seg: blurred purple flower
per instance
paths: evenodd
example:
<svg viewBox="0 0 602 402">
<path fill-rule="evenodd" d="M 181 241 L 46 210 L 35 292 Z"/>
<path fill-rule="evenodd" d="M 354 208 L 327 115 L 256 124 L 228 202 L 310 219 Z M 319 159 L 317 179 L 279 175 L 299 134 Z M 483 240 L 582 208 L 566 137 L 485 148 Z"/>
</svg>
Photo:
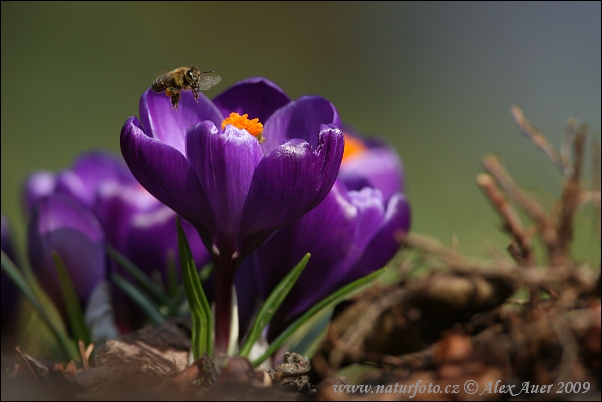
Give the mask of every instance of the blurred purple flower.
<svg viewBox="0 0 602 402">
<path fill-rule="evenodd" d="M 168 97 L 148 90 L 142 95 L 139 106 L 140 118 L 132 117 L 125 122 L 121 134 L 122 153 L 133 174 L 148 191 L 194 225 L 212 257 L 215 267 L 215 287 L 216 307 L 215 346 L 217 354 L 225 354 L 228 342 L 231 310 L 231 290 L 235 272 L 242 259 L 258 247 L 276 230 L 292 222 L 319 204 L 329 192 L 336 178 L 342 157 L 344 140 L 338 115 L 333 105 L 321 96 L 306 96 L 292 102 L 280 88 L 263 78 L 252 78 L 236 84 L 211 101 L 201 95 L 197 104 L 190 93 L 182 93 L 179 112 L 172 111 Z M 232 112 L 248 115 L 264 124 L 262 143 L 245 128 L 224 121 Z"/>
<path fill-rule="evenodd" d="M 1 272 L 1 316 L 0 320 L 2 329 L 4 328 L 16 307 L 19 295 L 17 287 L 4 271 L 3 269 Z M 12 236 L 8 222 L 3 214 L 1 214 L 1 248 L 9 259 L 18 266 L 15 253 Z"/>
<path fill-rule="evenodd" d="M 76 200 L 93 212 L 101 224 L 107 243 L 116 249 L 149 275 L 155 271 L 159 272 L 165 284 L 167 284 L 168 266 L 171 258 L 179 274 L 179 258 L 177 246 L 176 214 L 146 191 L 133 176 L 123 161 L 111 154 L 101 151 L 90 151 L 77 158 L 71 169 L 55 173 L 40 171 L 32 174 L 26 182 L 24 198 L 26 208 L 30 210 L 41 197 L 48 194 L 62 194 Z M 114 288 L 113 292 L 115 312 L 118 324 L 123 333 L 143 324 L 144 316 L 119 289 Z M 210 259 L 203 243 L 194 235 L 195 229 L 190 223 L 182 220 L 182 224 L 190 239 L 190 244 L 197 266 L 201 267 Z M 117 270 L 123 277 L 129 277 L 112 262 L 108 266 Z"/>
<path fill-rule="evenodd" d="M 409 205 L 403 192 L 403 173 L 401 161 L 395 151 L 383 144 L 365 141 L 346 132 L 346 150 L 337 181 L 328 195 L 320 205 L 290 225 L 282 229 L 260 248 L 251 258 L 261 296 L 264 300 L 278 283 L 301 259 L 307 251 L 311 253 L 309 263 L 276 314 L 270 325 L 268 340 L 273 339 L 310 307 L 338 289 L 386 265 L 401 246 L 399 239 L 409 231 L 411 215 Z M 240 319 L 245 322 L 246 316 Z"/>
<path fill-rule="evenodd" d="M 34 205 L 28 231 L 29 257 L 31 266 L 39 282 L 62 314 L 67 313 L 52 253 L 56 251 L 63 262 L 73 283 L 78 297 L 84 308 L 96 286 L 102 282 L 106 275 L 105 242 L 103 230 L 97 219 L 89 209 L 72 198 L 61 193 L 40 198 Z"/>
<path fill-rule="evenodd" d="M 148 274 L 157 269 L 166 280 L 168 258 L 168 254 L 172 254 L 177 268 L 179 264 L 177 248 L 176 214 L 146 191 L 132 175 L 125 163 L 114 155 L 104 151 L 90 151 L 77 158 L 71 169 L 55 173 L 40 171 L 31 175 L 25 184 L 25 206 L 30 209 L 40 196 L 57 193 L 69 195 L 88 207 L 95 213 L 103 228 L 108 244 L 115 248 Z M 190 239 L 191 247 L 196 262 L 200 266 L 204 265 L 209 259 L 207 251 L 200 241 Z M 195 228 L 183 220 L 182 224 L 187 233 L 192 234 Z"/>
</svg>

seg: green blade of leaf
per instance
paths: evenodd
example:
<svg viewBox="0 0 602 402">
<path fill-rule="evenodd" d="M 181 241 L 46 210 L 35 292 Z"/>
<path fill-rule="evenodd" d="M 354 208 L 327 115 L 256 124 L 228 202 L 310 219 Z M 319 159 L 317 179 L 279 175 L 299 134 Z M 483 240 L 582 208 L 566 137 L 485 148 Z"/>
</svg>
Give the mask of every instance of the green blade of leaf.
<svg viewBox="0 0 602 402">
<path fill-rule="evenodd" d="M 54 261 L 62 292 L 64 302 L 65 302 L 66 309 L 69 325 L 73 334 L 77 340 L 82 340 L 85 345 L 89 345 L 91 341 L 90 333 L 86 323 L 80 301 L 68 272 L 62 260 L 56 251 L 53 251 L 52 254 Z"/>
<path fill-rule="evenodd" d="M 371 282 L 384 272 L 386 268 L 382 268 L 341 288 L 314 305 L 295 321 L 272 342 L 264 354 L 252 362 L 253 367 L 258 367 L 264 361 L 281 347 L 284 342 L 312 316 L 323 309 L 330 307 L 338 303 L 348 297 L 354 292 Z"/>
<path fill-rule="evenodd" d="M 170 305 L 170 301 L 168 297 L 159 286 L 152 281 L 146 273 L 145 273 L 128 259 L 111 246 L 107 246 L 107 255 L 131 275 L 157 303 L 168 306 Z"/>
<path fill-rule="evenodd" d="M 192 344 L 193 356 L 195 361 L 200 358 L 204 351 L 211 356 L 212 352 L 212 316 L 211 309 L 204 292 L 201 283 L 185 232 L 183 230 L 178 216 L 177 221 L 179 254 L 184 285 L 189 306 L 192 317 Z"/>
<path fill-rule="evenodd" d="M 297 265 L 282 280 L 271 293 L 262 306 L 256 316 L 252 326 L 244 342 L 239 351 L 239 355 L 247 358 L 254 344 L 259 338 L 263 330 L 271 320 L 278 309 L 296 282 L 298 278 L 306 266 L 311 255 L 308 252 Z"/>
<path fill-rule="evenodd" d="M 76 361 L 80 361 L 80 356 L 74 342 L 68 336 L 63 329 L 58 326 L 49 316 L 32 289 L 24 278 L 23 275 L 8 256 L 2 250 L 1 255 L 1 268 L 15 284 L 35 309 L 40 315 L 55 337 L 60 346 L 66 355 L 71 359 Z"/>
<path fill-rule="evenodd" d="M 120 288 L 137 304 L 142 308 L 146 315 L 151 321 L 154 324 L 158 324 L 164 321 L 164 318 L 159 309 L 153 302 L 150 297 L 137 288 L 128 281 L 116 273 L 112 273 L 111 278 L 114 283 Z"/>
</svg>

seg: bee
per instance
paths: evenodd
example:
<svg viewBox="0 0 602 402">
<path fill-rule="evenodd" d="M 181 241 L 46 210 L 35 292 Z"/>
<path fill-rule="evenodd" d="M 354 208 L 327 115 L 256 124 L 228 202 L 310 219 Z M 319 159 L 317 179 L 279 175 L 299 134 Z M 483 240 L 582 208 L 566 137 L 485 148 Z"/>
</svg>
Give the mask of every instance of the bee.
<svg viewBox="0 0 602 402">
<path fill-rule="evenodd" d="M 159 93 L 165 91 L 166 95 L 171 97 L 172 109 L 178 110 L 178 104 L 181 90 L 191 90 L 195 100 L 198 104 L 199 91 L 208 89 L 221 81 L 221 77 L 212 71 L 201 72 L 198 68 L 194 66 L 188 67 L 181 67 L 157 77 L 153 82 L 151 87 L 152 91 Z"/>
</svg>

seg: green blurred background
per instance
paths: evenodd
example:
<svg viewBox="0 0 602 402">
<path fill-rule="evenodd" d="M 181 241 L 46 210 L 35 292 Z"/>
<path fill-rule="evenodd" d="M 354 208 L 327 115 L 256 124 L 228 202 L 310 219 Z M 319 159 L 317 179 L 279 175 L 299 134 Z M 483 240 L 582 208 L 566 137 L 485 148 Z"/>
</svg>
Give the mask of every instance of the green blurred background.
<svg viewBox="0 0 602 402">
<path fill-rule="evenodd" d="M 498 153 L 516 179 L 547 205 L 559 194 L 561 178 L 542 153 L 519 134 L 509 113 L 511 103 L 520 105 L 532 123 L 539 127 L 556 147 L 560 144 L 567 119 L 574 114 L 593 129 L 595 138 L 600 139 L 601 91 L 601 2 L 496 3 L 266 2 L 160 2 L 36 3 L 2 2 L 2 119 L 1 160 L 2 212 L 9 218 L 24 253 L 25 223 L 20 207 L 20 188 L 27 174 L 37 169 L 57 170 L 68 167 L 79 153 L 96 147 L 119 152 L 119 134 L 123 122 L 137 111 L 139 97 L 157 75 L 179 66 L 195 64 L 202 70 L 216 70 L 224 80 L 205 94 L 211 98 L 237 81 L 252 76 L 266 76 L 294 98 L 307 94 L 320 94 L 335 104 L 343 120 L 365 134 L 385 137 L 398 149 L 407 172 L 407 193 L 414 210 L 413 232 L 435 236 L 448 245 L 456 235 L 462 252 L 474 256 L 485 256 L 490 245 L 504 249 L 508 240 L 499 230 L 499 220 L 475 184 L 475 176 L 482 171 L 481 158 L 486 153 Z M 600 263 L 592 208 L 579 215 L 579 256 Z"/>
</svg>

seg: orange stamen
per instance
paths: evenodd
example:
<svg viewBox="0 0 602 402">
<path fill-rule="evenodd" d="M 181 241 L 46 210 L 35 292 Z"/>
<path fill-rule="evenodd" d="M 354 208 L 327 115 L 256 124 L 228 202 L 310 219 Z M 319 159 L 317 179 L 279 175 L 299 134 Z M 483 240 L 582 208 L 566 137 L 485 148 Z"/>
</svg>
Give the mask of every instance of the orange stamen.
<svg viewBox="0 0 602 402">
<path fill-rule="evenodd" d="M 265 139 L 262 134 L 263 130 L 263 125 L 260 123 L 258 118 L 248 119 L 248 114 L 243 114 L 242 117 L 239 113 L 232 112 L 229 117 L 225 119 L 222 123 L 222 131 L 229 124 L 240 129 L 244 129 L 250 134 L 258 139 L 259 143 L 263 143 Z"/>
<path fill-rule="evenodd" d="M 344 147 L 343 162 L 347 159 L 351 158 L 352 156 L 360 153 L 366 149 L 366 146 L 361 140 L 346 133 L 344 133 L 345 145 Z"/>
</svg>

